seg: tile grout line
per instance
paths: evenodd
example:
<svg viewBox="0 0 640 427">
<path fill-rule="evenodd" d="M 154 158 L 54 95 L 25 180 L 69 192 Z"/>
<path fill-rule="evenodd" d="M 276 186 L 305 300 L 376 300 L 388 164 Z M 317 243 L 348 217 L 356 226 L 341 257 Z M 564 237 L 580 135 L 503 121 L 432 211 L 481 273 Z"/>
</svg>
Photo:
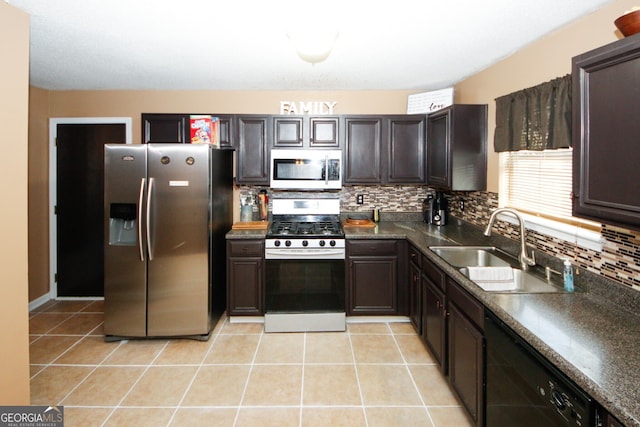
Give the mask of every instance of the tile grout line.
<svg viewBox="0 0 640 427">
<path fill-rule="evenodd" d="M 116 405 L 114 406 L 112 410 L 109 414 L 105 419 L 101 425 L 101 427 L 104 427 L 109 420 L 124 401 L 129 395 L 142 378 L 149 370 L 155 361 L 166 347 L 167 347 L 170 341 L 167 341 L 149 364 L 146 365 L 146 367 L 129 389 Z M 124 340 L 120 342 L 122 346 Z"/>
<path fill-rule="evenodd" d="M 234 427 L 237 425 L 238 417 L 239 419 L 239 414 L 243 406 L 243 404 L 251 377 L 257 356 L 264 334 L 264 327 L 260 332 L 258 341 L 253 356 L 243 390 L 233 423 Z M 247 335 L 246 333 L 241 335 Z"/>
<path fill-rule="evenodd" d="M 395 344 L 401 356 L 405 368 L 413 385 L 414 389 L 417 394 L 420 401 L 427 415 L 433 426 L 436 425 L 432 418 L 429 410 L 424 400 L 411 371 L 409 368 L 409 365 L 405 356 L 398 342 L 394 333 L 392 333 L 392 337 Z"/>
<path fill-rule="evenodd" d="M 304 382 L 305 368 L 306 352 L 307 336 L 307 332 L 304 332 L 303 335 L 302 361 L 301 372 L 301 385 L 300 396 L 299 419 L 299 427 L 302 427 L 302 421 L 304 401 Z"/>
<path fill-rule="evenodd" d="M 183 402 L 201 370 L 204 365 L 204 362 L 208 356 L 216 342 L 220 334 L 220 330 L 216 332 L 212 340 L 209 344 L 209 348 L 202 358 L 191 380 L 185 389 L 182 396 L 180 400 L 176 406 L 170 418 L 167 423 L 167 427 L 171 425 L 177 413 L 181 407 Z M 158 354 L 159 356 L 162 352 L 162 349 Z M 212 327 L 215 328 L 216 324 Z M 168 365 L 162 365 L 163 367 Z M 185 364 L 180 366 L 186 366 Z M 163 347 L 163 349 L 167 347 Z M 226 318 L 225 321 L 226 324 Z"/>
<path fill-rule="evenodd" d="M 369 427 L 369 423 L 363 394 L 361 385 L 359 372 L 358 368 L 358 364 L 356 360 L 354 346 L 353 347 L 352 336 L 351 331 L 347 328 L 347 335 L 349 342 L 353 364 L 355 372 L 357 385 L 360 398 L 362 412 L 364 416 L 365 422 L 365 427 Z"/>
</svg>

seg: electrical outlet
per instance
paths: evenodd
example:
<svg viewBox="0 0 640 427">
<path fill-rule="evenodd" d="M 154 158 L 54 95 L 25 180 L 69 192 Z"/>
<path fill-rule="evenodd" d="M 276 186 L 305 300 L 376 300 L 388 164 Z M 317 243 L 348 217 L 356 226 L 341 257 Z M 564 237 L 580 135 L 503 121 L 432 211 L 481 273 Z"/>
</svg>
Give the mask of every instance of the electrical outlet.
<svg viewBox="0 0 640 427">
<path fill-rule="evenodd" d="M 359 193 L 356 197 L 356 203 L 360 205 L 362 205 L 364 202 L 364 195 L 360 194 Z"/>
<path fill-rule="evenodd" d="M 464 212 L 465 204 L 464 200 L 461 200 L 459 204 L 459 207 L 462 212 L 463 210 Z"/>
</svg>

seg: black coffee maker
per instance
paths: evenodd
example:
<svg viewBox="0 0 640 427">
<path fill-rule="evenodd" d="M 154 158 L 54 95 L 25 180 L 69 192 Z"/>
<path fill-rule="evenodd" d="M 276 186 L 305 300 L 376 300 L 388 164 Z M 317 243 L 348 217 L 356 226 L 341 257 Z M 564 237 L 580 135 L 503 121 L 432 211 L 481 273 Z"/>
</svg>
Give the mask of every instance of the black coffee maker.
<svg viewBox="0 0 640 427">
<path fill-rule="evenodd" d="M 424 199 L 422 211 L 423 213 L 423 220 L 425 223 L 443 226 L 447 224 L 448 220 L 448 202 L 443 192 L 436 192 L 435 195 L 428 195 L 426 199 Z"/>
</svg>

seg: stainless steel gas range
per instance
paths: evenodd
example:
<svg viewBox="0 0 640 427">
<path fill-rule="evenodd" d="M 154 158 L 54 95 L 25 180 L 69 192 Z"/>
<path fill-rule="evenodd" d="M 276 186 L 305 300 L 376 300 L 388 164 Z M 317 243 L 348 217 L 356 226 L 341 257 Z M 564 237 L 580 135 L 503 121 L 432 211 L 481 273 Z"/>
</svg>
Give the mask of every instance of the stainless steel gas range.
<svg viewBox="0 0 640 427">
<path fill-rule="evenodd" d="M 267 233 L 265 247 L 266 284 L 265 289 L 265 332 L 345 331 L 346 327 L 345 302 L 345 244 L 344 233 L 339 219 L 340 199 L 330 198 L 313 199 L 305 198 L 287 199 L 273 199 L 272 210 L 273 216 L 271 226 Z"/>
</svg>

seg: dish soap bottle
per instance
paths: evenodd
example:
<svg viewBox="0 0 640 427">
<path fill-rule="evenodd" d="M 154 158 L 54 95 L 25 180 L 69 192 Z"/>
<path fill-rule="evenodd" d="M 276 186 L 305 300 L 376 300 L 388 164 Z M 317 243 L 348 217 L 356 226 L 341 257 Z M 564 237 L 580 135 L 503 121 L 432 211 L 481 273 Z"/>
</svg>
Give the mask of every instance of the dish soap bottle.
<svg viewBox="0 0 640 427">
<path fill-rule="evenodd" d="M 563 277 L 564 285 L 564 289 L 569 292 L 574 292 L 574 279 L 572 266 L 570 260 L 565 259 L 564 264 Z"/>
</svg>

